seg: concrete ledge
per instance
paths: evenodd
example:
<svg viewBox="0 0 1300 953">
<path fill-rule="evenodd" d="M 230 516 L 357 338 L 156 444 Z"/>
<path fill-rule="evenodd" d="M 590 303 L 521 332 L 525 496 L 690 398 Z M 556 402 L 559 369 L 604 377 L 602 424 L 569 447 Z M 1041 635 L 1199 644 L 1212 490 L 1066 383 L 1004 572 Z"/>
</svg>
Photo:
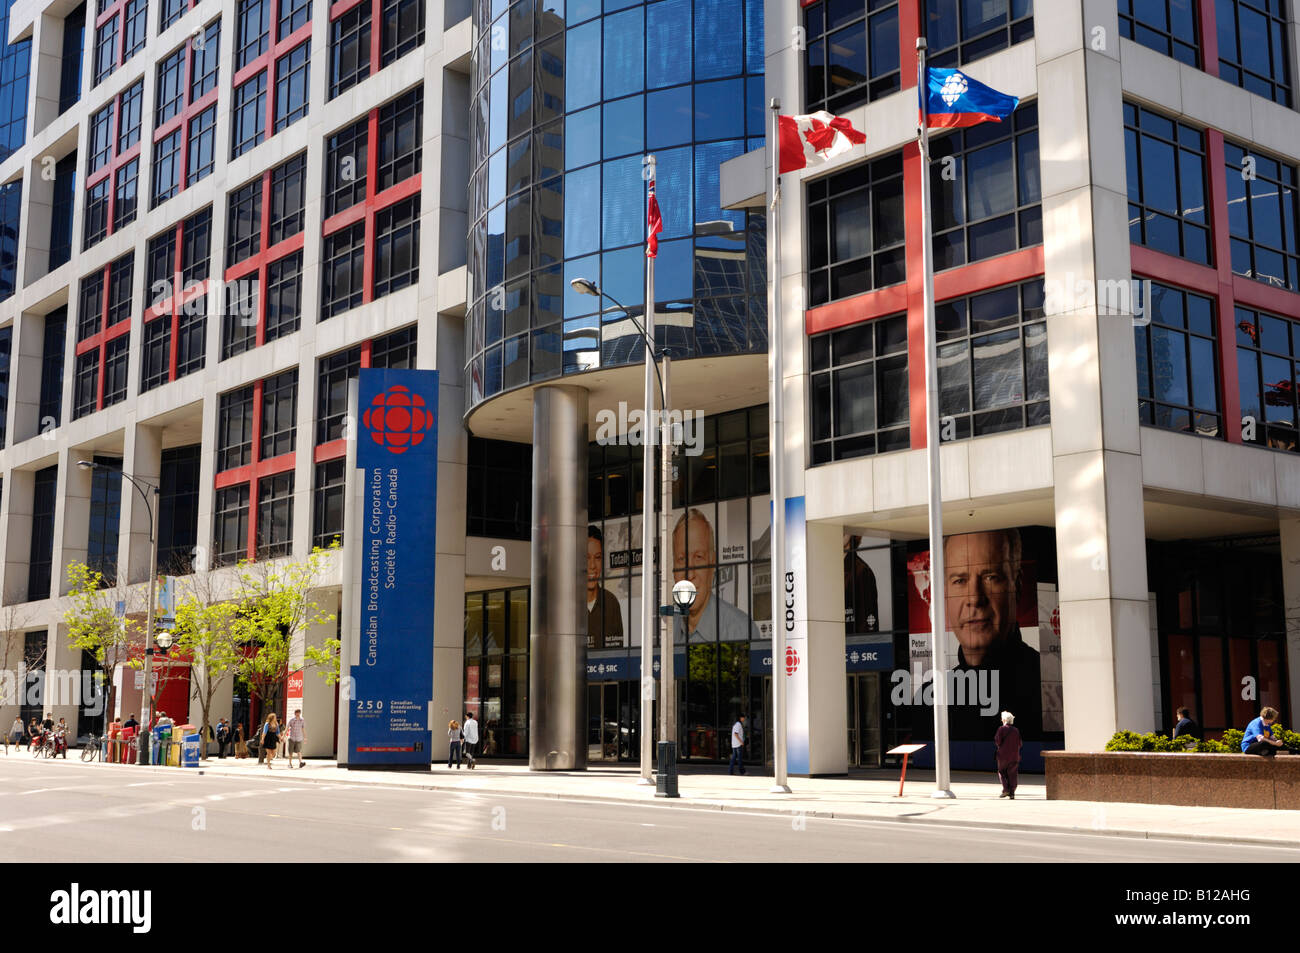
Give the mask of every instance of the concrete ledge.
<svg viewBox="0 0 1300 953">
<path fill-rule="evenodd" d="M 1189 754 L 1142 752 L 1045 752 L 1047 800 L 1118 802 L 1214 807 L 1291 810 L 1300 809 L 1300 758 L 1284 755 L 1271 758 L 1240 754 Z"/>
</svg>

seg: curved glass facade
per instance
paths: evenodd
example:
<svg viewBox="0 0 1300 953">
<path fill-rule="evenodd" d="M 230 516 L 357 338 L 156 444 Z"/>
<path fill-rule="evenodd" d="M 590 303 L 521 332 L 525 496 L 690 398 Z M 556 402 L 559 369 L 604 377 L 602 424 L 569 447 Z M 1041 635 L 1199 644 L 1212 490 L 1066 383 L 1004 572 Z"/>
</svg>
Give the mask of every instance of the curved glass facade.
<svg viewBox="0 0 1300 953">
<path fill-rule="evenodd" d="M 657 192 L 664 222 L 656 268 L 657 340 L 677 358 L 767 351 L 765 215 L 720 209 L 719 164 L 763 145 L 764 129 L 762 0 L 587 0 L 477 0 L 475 12 L 480 40 L 474 55 L 473 166 L 470 188 L 470 328 L 466 347 L 471 406 L 500 392 L 540 380 L 643 360 L 642 343 L 631 320 L 607 301 L 571 291 L 569 280 L 588 277 L 639 319 L 644 309 L 646 188 L 642 175 L 644 153 L 657 155 Z"/>
</svg>

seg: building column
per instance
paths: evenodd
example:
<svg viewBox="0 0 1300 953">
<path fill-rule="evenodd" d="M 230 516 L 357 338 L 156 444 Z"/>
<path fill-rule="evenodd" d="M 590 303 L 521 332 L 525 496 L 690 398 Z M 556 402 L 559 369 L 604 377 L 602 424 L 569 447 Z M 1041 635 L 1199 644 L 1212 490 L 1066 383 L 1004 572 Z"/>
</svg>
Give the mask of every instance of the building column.
<svg viewBox="0 0 1300 953">
<path fill-rule="evenodd" d="M 159 498 L 151 496 L 147 506 L 139 491 L 124 477 L 121 490 L 119 533 L 119 563 L 124 581 L 129 584 L 147 583 L 152 556 L 151 529 L 156 533 L 159 516 Z M 123 471 L 147 485 L 159 486 L 161 472 L 161 428 L 128 423 L 124 435 Z M 159 562 L 159 574 L 167 574 L 170 567 Z"/>
<path fill-rule="evenodd" d="M 1286 656 L 1289 681 L 1286 708 L 1282 717 L 1294 724 L 1296 711 L 1300 711 L 1300 518 L 1282 519 L 1279 524 L 1280 552 L 1282 567 L 1283 600 L 1286 640 Z"/>
<path fill-rule="evenodd" d="M 34 470 L 15 470 L 8 472 L 2 495 L 3 512 L 0 516 L 0 535 L 5 539 L 3 591 L 4 603 L 8 605 L 25 602 L 28 594 L 31 539 L 34 503 Z"/>
<path fill-rule="evenodd" d="M 340 591 L 331 589 L 318 591 L 315 600 L 321 612 L 337 617 L 330 621 L 308 627 L 301 636 L 295 636 L 291 645 L 289 665 L 290 672 L 303 669 L 302 707 L 307 740 L 303 750 L 304 757 L 331 757 L 334 753 L 334 737 L 336 724 L 335 701 L 338 696 L 338 686 L 329 684 L 316 668 L 304 668 L 306 645 L 322 648 L 327 640 L 335 638 L 338 631 L 337 615 L 340 611 Z M 223 684 L 214 697 L 212 717 L 214 724 L 218 717 L 230 717 L 232 693 L 228 681 Z M 286 705 L 286 718 L 293 718 L 293 709 Z"/>
<path fill-rule="evenodd" d="M 588 421 L 587 392 L 580 387 L 557 385 L 537 388 L 533 398 L 533 499 L 532 503 L 529 757 L 531 770 L 570 770 L 587 768 L 587 744 L 585 726 L 587 617 L 585 594 L 585 550 L 587 517 Z"/>
<path fill-rule="evenodd" d="M 62 503 L 56 507 L 51 596 L 64 595 L 71 589 L 66 569 L 73 562 L 85 563 L 88 558 L 89 526 L 92 489 L 94 471 L 78 466 L 79 460 L 93 460 L 93 453 L 83 449 L 70 449 L 61 454 L 60 465 L 61 470 L 59 482 L 56 488 L 56 497 Z M 117 581 L 105 580 L 111 585 Z"/>
<path fill-rule="evenodd" d="M 788 772 L 799 777 L 847 774 L 847 735 L 843 529 L 837 524 L 808 523 L 801 540 L 792 521 L 787 523 L 787 581 L 775 588 L 775 624 L 787 624 L 787 660 L 773 658 L 773 678 L 787 677 Z M 791 620 L 785 611 L 793 599 L 795 619 Z"/>
<path fill-rule="evenodd" d="M 1099 750 L 1119 728 L 1145 732 L 1154 729 L 1143 499 L 1132 315 L 1098 313 L 1097 283 L 1131 280 L 1120 65 L 1117 41 L 1095 51 L 1089 43 L 1095 25 L 1118 37 L 1115 5 L 1091 1 L 1036 23 L 1045 269 L 1052 424 L 1065 738 L 1068 749 Z"/>
<path fill-rule="evenodd" d="M 439 371 L 439 400 L 435 582 L 433 614 L 433 697 L 435 714 L 433 744 L 436 753 L 450 719 L 462 720 L 464 714 L 465 570 L 467 435 L 461 418 L 466 404 L 463 384 L 464 318 L 438 314 L 435 321 L 420 321 L 419 342 L 433 338 L 436 332 L 436 366 Z M 421 359 L 420 367 L 430 363 Z"/>
</svg>

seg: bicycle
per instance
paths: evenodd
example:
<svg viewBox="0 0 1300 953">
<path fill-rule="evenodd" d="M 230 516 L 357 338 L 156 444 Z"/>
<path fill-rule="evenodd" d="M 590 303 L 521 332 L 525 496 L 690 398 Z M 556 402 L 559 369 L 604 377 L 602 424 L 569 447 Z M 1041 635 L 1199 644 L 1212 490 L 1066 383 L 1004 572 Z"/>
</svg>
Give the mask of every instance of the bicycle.
<svg viewBox="0 0 1300 953">
<path fill-rule="evenodd" d="M 40 738 L 36 740 L 33 753 L 34 758 L 40 759 L 41 758 L 53 759 L 55 755 L 55 745 L 52 732 L 46 732 Z"/>
<path fill-rule="evenodd" d="M 82 745 L 81 754 L 81 760 L 84 762 L 94 762 L 96 759 L 103 760 L 103 754 L 102 747 L 103 741 L 102 737 L 91 734 L 89 741 Z"/>
</svg>

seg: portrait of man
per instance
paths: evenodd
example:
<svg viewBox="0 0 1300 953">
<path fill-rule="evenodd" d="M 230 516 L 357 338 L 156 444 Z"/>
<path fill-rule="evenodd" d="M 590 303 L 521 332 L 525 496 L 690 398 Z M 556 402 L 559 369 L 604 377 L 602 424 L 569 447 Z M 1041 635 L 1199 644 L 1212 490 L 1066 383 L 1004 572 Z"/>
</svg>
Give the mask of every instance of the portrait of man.
<svg viewBox="0 0 1300 953">
<path fill-rule="evenodd" d="M 995 714 L 982 716 L 977 705 L 953 706 L 951 728 L 954 738 L 969 739 L 991 736 L 1000 722 L 996 713 L 1006 709 L 1014 714 L 1017 726 L 1027 738 L 1038 738 L 1041 734 L 1040 659 L 1038 653 L 1023 640 L 1018 620 L 1020 590 L 1023 585 L 1021 536 L 1018 530 L 1009 529 L 948 536 L 944 542 L 945 575 L 944 587 L 947 628 L 955 634 L 959 647 L 956 671 L 998 672 Z"/>
<path fill-rule="evenodd" d="M 686 619 L 689 642 L 737 641 L 757 639 L 757 629 L 747 613 L 723 599 L 715 599 L 716 555 L 713 528 L 702 511 L 692 508 L 678 517 L 673 534 L 674 581 L 689 580 L 696 586 L 697 595 Z M 683 632 L 681 617 L 675 619 L 675 638 Z"/>
<path fill-rule="evenodd" d="M 588 627 L 588 648 L 595 649 L 623 645 L 623 625 L 620 605 L 616 596 L 601 585 L 604 560 L 604 538 L 600 528 L 589 524 L 587 548 L 587 582 L 586 591 L 589 614 Z"/>
</svg>

